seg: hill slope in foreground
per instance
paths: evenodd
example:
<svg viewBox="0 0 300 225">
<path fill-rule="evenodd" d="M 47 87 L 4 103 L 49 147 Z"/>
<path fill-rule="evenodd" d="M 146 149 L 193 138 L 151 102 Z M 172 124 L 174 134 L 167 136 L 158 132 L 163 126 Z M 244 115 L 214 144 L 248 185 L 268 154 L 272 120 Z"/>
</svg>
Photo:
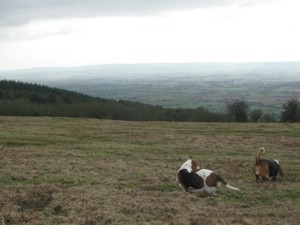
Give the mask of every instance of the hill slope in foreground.
<svg viewBox="0 0 300 225">
<path fill-rule="evenodd" d="M 89 119 L 51 118 L 0 117 L 0 218 L 3 224 L 157 224 L 191 224 L 195 225 L 226 224 L 243 224 L 247 225 L 266 224 L 299 224 L 300 194 L 300 153 L 299 124 L 178 123 L 158 122 L 131 122 Z M 208 164 L 231 184 L 240 188 L 240 193 L 230 192 L 223 186 L 219 189 L 217 197 L 185 193 L 177 185 L 175 175 L 180 165 L 188 158 L 193 158 L 201 164 Z M 276 182 L 265 182 L 260 188 L 256 184 L 252 169 L 256 148 L 263 146 L 267 149 L 264 157 L 280 159 L 286 173 L 286 178 L 279 177 Z"/>
</svg>

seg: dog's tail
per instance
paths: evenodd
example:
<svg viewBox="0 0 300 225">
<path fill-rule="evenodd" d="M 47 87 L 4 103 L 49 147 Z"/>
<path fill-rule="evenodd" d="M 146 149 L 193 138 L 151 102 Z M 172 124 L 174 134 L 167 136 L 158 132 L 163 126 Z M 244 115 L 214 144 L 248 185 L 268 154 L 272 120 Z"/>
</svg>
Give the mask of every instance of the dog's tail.
<svg viewBox="0 0 300 225">
<path fill-rule="evenodd" d="M 260 163 L 260 155 L 263 153 L 261 152 L 265 153 L 265 148 L 263 147 L 261 147 L 257 149 L 256 154 L 256 158 L 255 156 L 256 162 L 257 167 Z"/>
<path fill-rule="evenodd" d="M 232 186 L 227 183 L 223 178 L 218 175 L 216 175 L 217 181 L 220 182 L 225 185 L 225 187 L 229 189 L 229 190 L 236 191 L 240 191 L 240 189 Z"/>
</svg>

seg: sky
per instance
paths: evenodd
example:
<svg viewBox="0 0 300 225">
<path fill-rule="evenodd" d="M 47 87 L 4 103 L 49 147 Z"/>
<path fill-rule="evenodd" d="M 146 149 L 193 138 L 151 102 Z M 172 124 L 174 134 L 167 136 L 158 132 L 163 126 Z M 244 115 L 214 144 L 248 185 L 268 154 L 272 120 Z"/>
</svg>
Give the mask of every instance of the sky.
<svg viewBox="0 0 300 225">
<path fill-rule="evenodd" d="M 12 70 L 39 67 L 69 67 L 87 65 L 123 63 L 127 64 L 138 63 L 175 63 L 198 62 L 253 62 L 276 61 L 300 61 L 300 31 L 299 27 L 300 15 L 300 0 L 294 0 L 129 0 L 0 0 L 0 70 Z"/>
</svg>

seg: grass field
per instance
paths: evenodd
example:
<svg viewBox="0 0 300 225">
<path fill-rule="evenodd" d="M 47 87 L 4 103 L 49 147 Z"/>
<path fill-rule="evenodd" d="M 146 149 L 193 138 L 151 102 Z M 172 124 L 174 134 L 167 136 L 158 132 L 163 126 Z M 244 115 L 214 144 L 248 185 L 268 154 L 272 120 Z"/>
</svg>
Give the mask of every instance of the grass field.
<svg viewBox="0 0 300 225">
<path fill-rule="evenodd" d="M 223 225 L 228 224 L 251 225 L 300 225 L 300 124 L 202 123 L 133 122 L 84 119 L 56 118 L 0 117 L 0 218 L 2 225 L 15 224 L 70 224 L 91 225 L 98 224 L 143 225 L 147 224 L 192 225 Z M 178 186 L 175 179 L 176 171 L 187 158 L 193 158 L 201 164 L 210 164 L 211 168 L 233 185 L 242 189 L 239 193 L 229 191 L 222 185 L 216 197 L 200 194 L 185 193 Z M 278 177 L 276 182 L 265 182 L 259 188 L 255 182 L 255 178 L 252 173 L 255 151 L 261 145 L 267 149 L 264 157 L 280 159 L 286 174 L 285 178 Z"/>
</svg>

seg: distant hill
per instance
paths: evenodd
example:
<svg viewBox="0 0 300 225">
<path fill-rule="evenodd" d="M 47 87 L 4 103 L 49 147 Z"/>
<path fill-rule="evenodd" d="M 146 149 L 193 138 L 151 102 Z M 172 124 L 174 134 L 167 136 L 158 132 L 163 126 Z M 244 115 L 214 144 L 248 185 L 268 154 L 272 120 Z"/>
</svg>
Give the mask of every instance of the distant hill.
<svg viewBox="0 0 300 225">
<path fill-rule="evenodd" d="M 125 79 L 138 78 L 171 77 L 194 76 L 196 75 L 200 77 L 213 76 L 251 75 L 254 75 L 248 79 L 254 79 L 261 75 L 264 77 L 273 76 L 277 77 L 282 76 L 292 78 L 300 74 L 300 62 L 261 62 L 239 63 L 219 63 L 160 63 L 138 64 L 113 64 L 91 65 L 76 67 L 46 67 L 36 68 L 5 71 L 0 71 L 0 79 L 11 79 L 23 81 L 37 82 L 44 81 L 62 81 L 69 80 L 102 78 L 109 79 Z"/>
<path fill-rule="evenodd" d="M 72 91 L 54 88 L 43 85 L 5 80 L 0 80 L 0 115 L 17 116 L 48 116 L 71 117 L 96 118 L 119 120 L 144 121 L 221 121 L 227 119 L 225 115 L 221 115 L 210 112 L 204 108 L 200 108 L 192 110 L 184 109 L 166 109 L 160 106 L 154 106 L 140 103 L 121 100 L 118 101 L 89 96 Z"/>
<path fill-rule="evenodd" d="M 257 108 L 261 109 L 266 113 L 274 114 L 278 117 L 282 109 L 282 105 L 292 98 L 300 99 L 300 62 L 263 62 L 261 63 L 187 63 L 135 64 L 121 64 L 99 65 L 65 68 L 37 68 L 13 71 L 0 71 L 0 79 L 10 79 L 43 84 L 49 86 L 78 92 L 93 96 L 107 99 L 122 100 L 133 102 L 140 102 L 146 104 L 163 106 L 165 108 L 186 108 L 195 109 L 202 107 L 207 109 L 212 112 L 220 113 L 224 112 L 227 103 L 234 99 L 245 99 L 252 108 Z"/>
</svg>

